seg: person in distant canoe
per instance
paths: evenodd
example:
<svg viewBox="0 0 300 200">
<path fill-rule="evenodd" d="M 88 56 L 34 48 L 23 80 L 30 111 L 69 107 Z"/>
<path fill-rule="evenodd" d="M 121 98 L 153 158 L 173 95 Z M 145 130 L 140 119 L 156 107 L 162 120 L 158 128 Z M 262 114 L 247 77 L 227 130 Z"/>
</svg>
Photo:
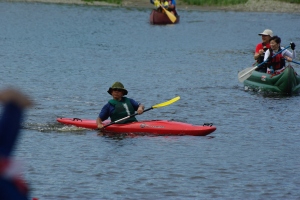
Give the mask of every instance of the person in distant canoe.
<svg viewBox="0 0 300 200">
<path fill-rule="evenodd" d="M 176 0 L 150 0 L 150 3 L 154 4 L 158 11 L 159 10 L 161 12 L 163 12 L 160 6 L 161 5 L 166 9 L 171 12 L 176 16 L 177 15 L 176 8 Z"/>
<path fill-rule="evenodd" d="M 21 173 L 18 169 L 20 167 L 18 163 L 11 158 L 11 155 L 18 138 L 21 125 L 22 117 L 24 108 L 26 108 L 32 105 L 31 100 L 26 96 L 18 91 L 14 89 L 7 89 L 0 92 L 0 100 L 3 104 L 3 108 L 2 115 L 0 119 L 0 199 L 7 200 L 25 200 L 29 199 L 29 193 L 28 187 L 26 183 L 22 178 Z"/>
<path fill-rule="evenodd" d="M 262 37 L 262 42 L 256 45 L 255 53 L 254 54 L 254 58 L 258 64 L 262 63 L 264 61 L 264 57 L 265 53 L 270 47 L 270 38 L 273 37 L 273 33 L 272 30 L 268 29 L 265 29 L 263 32 L 258 34 L 259 35 Z M 265 73 L 266 73 L 267 69 L 266 65 L 262 64 L 258 69 L 257 67 L 257 71 L 259 71 Z"/>
<path fill-rule="evenodd" d="M 290 46 L 292 50 L 292 52 L 286 49 L 279 54 L 272 58 L 274 54 L 275 54 L 284 48 L 280 46 L 281 42 L 281 38 L 277 36 L 273 36 L 270 40 L 270 47 L 266 52 L 264 57 L 264 61 L 266 61 L 267 67 L 267 73 L 270 74 L 278 75 L 279 74 L 285 69 L 285 60 L 287 60 L 289 62 L 294 61 L 292 60 L 296 58 L 296 54 L 295 47 L 296 45 L 292 42 L 291 41 Z"/>
<path fill-rule="evenodd" d="M 166 9 L 168 9 L 169 5 L 169 1 L 167 0 L 150 0 L 150 3 L 154 4 L 154 5 L 159 12 L 163 12 L 163 11 L 161 7 L 162 6 Z"/>
<path fill-rule="evenodd" d="M 168 10 L 174 14 L 176 16 L 177 16 L 176 7 L 176 0 L 169 0 L 168 2 L 169 4 L 167 10 Z"/>
<path fill-rule="evenodd" d="M 110 100 L 109 100 L 107 104 L 102 108 L 96 120 L 97 125 L 100 130 L 103 126 L 102 122 L 110 117 L 110 118 L 112 122 L 123 118 L 133 114 L 134 114 L 136 110 L 138 114 L 142 114 L 144 110 L 144 105 L 139 103 L 134 100 L 130 98 L 124 97 L 124 96 L 128 94 L 128 92 L 124 87 L 124 85 L 120 82 L 115 82 L 109 89 L 107 92 L 114 98 Z M 120 123 L 127 123 L 137 121 L 136 117 L 131 117 L 127 119 L 119 122 Z"/>
</svg>

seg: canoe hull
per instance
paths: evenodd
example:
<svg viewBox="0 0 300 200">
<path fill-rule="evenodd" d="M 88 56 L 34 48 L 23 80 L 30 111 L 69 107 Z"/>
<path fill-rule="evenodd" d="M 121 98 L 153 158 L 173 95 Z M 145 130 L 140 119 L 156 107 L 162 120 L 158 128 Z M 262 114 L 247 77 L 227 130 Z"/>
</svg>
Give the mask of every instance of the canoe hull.
<svg viewBox="0 0 300 200">
<path fill-rule="evenodd" d="M 258 72 L 259 71 L 253 71 L 250 77 L 244 81 L 244 86 L 248 87 L 248 88 L 266 91 L 268 91 L 285 94 L 290 94 L 299 93 L 300 91 L 300 76 L 296 74 L 292 66 L 287 66 L 285 70 L 280 74 L 272 77 L 270 74 Z"/>
<path fill-rule="evenodd" d="M 215 131 L 217 127 L 210 125 L 212 124 L 206 125 L 194 125 L 180 122 L 164 120 L 151 120 L 147 121 L 142 121 L 125 124 L 114 124 L 109 126 L 104 129 L 108 132 L 119 133 L 144 133 L 152 135 L 178 135 L 203 136 L 207 135 Z M 97 129 L 96 120 L 83 119 L 73 118 L 57 118 L 57 121 L 63 124 L 69 125 L 73 125 L 79 127 L 91 129 Z M 104 124 L 110 123 L 110 121 L 105 121 Z"/>
<path fill-rule="evenodd" d="M 159 12 L 157 10 L 153 9 L 150 15 L 150 22 L 151 24 L 160 25 L 175 24 L 179 23 L 180 19 L 180 16 L 177 15 L 176 17 L 176 21 L 173 23 L 168 17 L 165 13 Z"/>
</svg>

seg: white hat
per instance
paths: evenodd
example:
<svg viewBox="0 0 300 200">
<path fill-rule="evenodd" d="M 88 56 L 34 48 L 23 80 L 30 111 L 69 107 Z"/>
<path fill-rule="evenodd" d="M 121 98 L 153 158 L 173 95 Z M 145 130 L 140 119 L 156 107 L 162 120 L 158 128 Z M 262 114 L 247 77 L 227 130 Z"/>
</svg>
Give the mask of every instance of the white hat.
<svg viewBox="0 0 300 200">
<path fill-rule="evenodd" d="M 258 34 L 259 35 L 268 35 L 272 37 L 273 37 L 273 34 L 272 30 L 269 29 L 265 29 L 263 32 Z"/>
</svg>

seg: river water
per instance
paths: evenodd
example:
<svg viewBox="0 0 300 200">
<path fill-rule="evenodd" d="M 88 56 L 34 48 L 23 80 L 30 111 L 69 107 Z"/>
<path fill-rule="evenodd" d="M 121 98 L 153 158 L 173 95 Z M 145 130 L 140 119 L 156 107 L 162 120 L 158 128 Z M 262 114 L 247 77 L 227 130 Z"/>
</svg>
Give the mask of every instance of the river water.
<svg viewBox="0 0 300 200">
<path fill-rule="evenodd" d="M 253 53 L 255 46 L 262 39 L 257 34 L 269 27 L 282 38 L 282 46 L 286 46 L 292 41 L 300 47 L 300 37 L 299 14 L 290 14 L 210 11 L 212 12 L 178 10 L 182 20 L 178 25 L 154 26 L 149 24 L 150 9 L 136 9 L 33 3 L 14 3 L 0 1 L 0 74 L 1 88 L 12 85 L 21 89 L 33 98 L 36 106 L 28 111 L 23 125 L 22 134 L 15 152 L 16 157 L 24 161 L 24 175 L 31 187 L 31 196 L 42 199 L 300 199 L 300 166 L 299 95 L 286 96 L 245 91 L 242 84 L 238 82 L 237 75 L 239 71 L 254 64 Z M 153 110 L 138 116 L 138 120 L 151 119 L 161 119 L 181 121 L 193 124 L 213 123 L 218 129 L 207 137 L 180 136 L 176 137 L 105 137 L 97 136 L 97 132 L 64 126 L 56 122 L 56 117 L 62 117 L 96 119 L 101 107 L 111 98 L 106 91 L 116 81 L 121 81 L 129 92 L 128 96 L 143 103 L 147 107 L 166 101 L 179 95 L 182 99 L 169 106 Z M 294 65 L 295 69 L 299 71 L 300 66 Z"/>
</svg>

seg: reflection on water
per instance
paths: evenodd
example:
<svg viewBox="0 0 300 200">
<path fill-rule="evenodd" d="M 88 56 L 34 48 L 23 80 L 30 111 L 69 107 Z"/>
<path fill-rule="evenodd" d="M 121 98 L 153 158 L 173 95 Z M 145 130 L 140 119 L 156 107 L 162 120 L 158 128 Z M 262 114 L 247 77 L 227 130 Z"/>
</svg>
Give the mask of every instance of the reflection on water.
<svg viewBox="0 0 300 200">
<path fill-rule="evenodd" d="M 252 65 L 254 47 L 261 39 L 257 34 L 268 27 L 282 38 L 282 45 L 286 46 L 291 41 L 300 44 L 298 20 L 299 16 L 295 14 L 220 12 L 179 11 L 181 16 L 181 23 L 171 26 L 155 26 L 148 24 L 150 10 L 32 3 L 20 3 L 0 2 L 0 25 L 0 34 L 1 86 L 14 85 L 21 88 L 32 96 L 36 103 L 35 108 L 28 111 L 22 135 L 16 154 L 27 162 L 25 175 L 32 187 L 32 195 L 41 199 L 198 199 L 253 199 L 297 199 L 300 194 L 298 188 L 300 179 L 294 168 L 300 164 L 298 159 L 299 145 L 299 114 L 298 110 L 299 94 L 289 97 L 244 90 L 243 85 L 238 82 L 237 77 L 238 72 Z M 141 102 L 148 107 L 180 95 L 180 100 L 174 104 L 139 115 L 138 120 L 160 119 L 180 121 L 200 125 L 206 122 L 213 123 L 218 129 L 208 137 L 158 137 L 98 136 L 96 131 L 67 127 L 56 122 L 56 118 L 61 117 L 96 119 L 102 106 L 111 98 L 106 91 L 114 81 L 121 81 L 129 92 L 128 96 Z"/>
</svg>

